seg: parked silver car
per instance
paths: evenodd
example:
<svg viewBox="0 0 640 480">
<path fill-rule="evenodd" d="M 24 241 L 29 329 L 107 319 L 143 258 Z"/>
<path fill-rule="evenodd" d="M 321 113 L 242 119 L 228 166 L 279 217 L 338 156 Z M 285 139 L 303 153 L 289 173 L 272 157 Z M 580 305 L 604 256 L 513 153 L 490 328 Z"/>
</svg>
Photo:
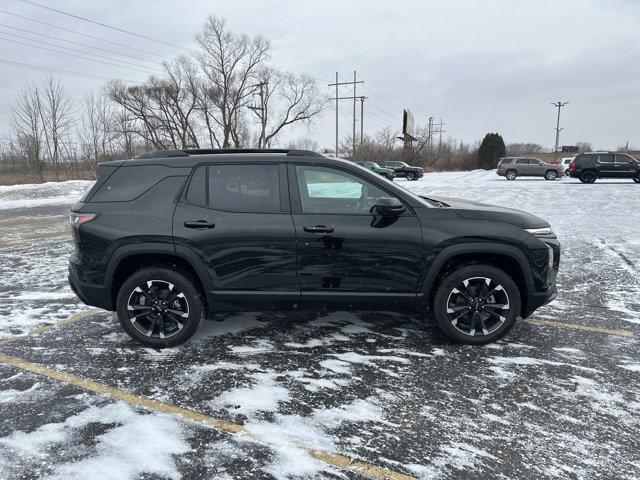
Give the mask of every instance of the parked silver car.
<svg viewBox="0 0 640 480">
<path fill-rule="evenodd" d="M 547 163 L 537 158 L 531 157 L 505 157 L 500 159 L 498 165 L 497 174 L 505 177 L 509 180 L 514 180 L 519 176 L 538 176 L 543 177 L 548 180 L 554 180 L 563 176 L 563 169 L 561 165 Z"/>
</svg>

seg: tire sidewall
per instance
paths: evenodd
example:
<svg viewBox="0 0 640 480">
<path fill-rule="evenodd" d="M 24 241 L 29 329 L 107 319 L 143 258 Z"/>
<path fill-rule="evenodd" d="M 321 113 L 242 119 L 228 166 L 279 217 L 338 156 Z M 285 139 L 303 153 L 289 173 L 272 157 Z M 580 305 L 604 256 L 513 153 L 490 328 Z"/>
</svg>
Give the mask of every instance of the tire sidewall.
<svg viewBox="0 0 640 480">
<path fill-rule="evenodd" d="M 150 267 L 139 270 L 130 276 L 122 285 L 119 291 L 116 302 L 118 318 L 124 330 L 135 340 L 148 347 L 157 348 L 173 347 L 184 342 L 194 334 L 203 316 L 203 301 L 192 280 L 186 275 L 176 271 L 161 267 Z M 149 280 L 158 280 L 170 282 L 176 286 L 186 297 L 189 305 L 189 316 L 183 328 L 176 334 L 165 339 L 147 337 L 138 331 L 129 320 L 127 308 L 129 296 L 136 287 Z"/>
<path fill-rule="evenodd" d="M 519 291 L 516 284 L 510 276 L 500 269 L 487 265 L 471 265 L 457 270 L 448 275 L 438 288 L 433 303 L 433 315 L 444 334 L 454 342 L 466 344 L 479 345 L 490 343 L 499 339 L 507 333 L 514 325 L 521 310 L 521 300 Z M 508 294 L 510 307 L 504 323 L 495 331 L 487 335 L 472 337 L 464 334 L 451 325 L 446 312 L 448 299 L 452 290 L 464 280 L 475 277 L 487 277 L 500 283 Z"/>
<path fill-rule="evenodd" d="M 548 180 L 555 180 L 557 177 L 557 173 L 553 171 L 547 171 L 545 175 L 545 179 Z"/>
<path fill-rule="evenodd" d="M 517 177 L 517 173 L 513 170 L 508 170 L 505 174 L 506 179 L 509 180 L 515 180 Z"/>
<path fill-rule="evenodd" d="M 412 181 L 417 180 L 417 177 L 415 173 L 411 172 L 408 172 L 406 176 L 408 180 Z"/>
</svg>

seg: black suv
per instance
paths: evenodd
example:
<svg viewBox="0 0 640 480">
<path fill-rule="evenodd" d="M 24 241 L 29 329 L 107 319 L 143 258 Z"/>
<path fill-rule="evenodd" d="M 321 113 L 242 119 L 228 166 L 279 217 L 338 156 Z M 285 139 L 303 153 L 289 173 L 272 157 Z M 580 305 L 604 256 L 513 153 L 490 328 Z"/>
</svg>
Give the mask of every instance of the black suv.
<svg viewBox="0 0 640 480">
<path fill-rule="evenodd" d="M 389 161 L 384 163 L 384 167 L 391 169 L 394 171 L 397 177 L 404 177 L 408 180 L 415 181 L 424 176 L 424 171 L 421 167 L 417 167 L 411 166 L 404 162 L 398 161 Z"/>
<path fill-rule="evenodd" d="M 502 337 L 520 316 L 525 317 L 555 296 L 560 246 L 547 221 L 520 211 L 453 199 L 421 197 L 352 162 L 328 158 L 312 152 L 285 150 L 189 150 L 152 152 L 136 159 L 101 163 L 98 181 L 70 213 L 75 249 L 70 259 L 69 282 L 82 302 L 116 312 L 123 327 L 135 340 L 152 347 L 174 346 L 191 337 L 206 312 L 250 310 L 416 310 L 423 315 L 429 309 L 446 335 L 462 343 L 484 344 Z"/>
<path fill-rule="evenodd" d="M 632 157 L 624 153 L 606 152 L 590 152 L 580 154 L 575 157 L 570 166 L 569 175 L 574 178 L 578 178 L 583 183 L 593 183 L 599 178 L 626 178 L 633 179 L 636 183 L 640 183 L 640 163 Z"/>
</svg>

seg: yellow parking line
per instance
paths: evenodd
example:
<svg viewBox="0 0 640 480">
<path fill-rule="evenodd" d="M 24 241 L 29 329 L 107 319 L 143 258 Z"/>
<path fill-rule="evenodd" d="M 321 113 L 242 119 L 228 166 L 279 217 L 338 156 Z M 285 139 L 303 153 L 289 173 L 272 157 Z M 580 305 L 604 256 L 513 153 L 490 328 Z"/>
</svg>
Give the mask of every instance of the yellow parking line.
<svg viewBox="0 0 640 480">
<path fill-rule="evenodd" d="M 0 341 L 0 345 L 3 345 L 15 342 L 30 336 L 36 335 L 68 324 L 91 315 L 104 311 L 100 308 L 96 308 L 85 312 L 83 312 L 53 324 L 47 325 L 33 330 L 23 335 L 19 335 L 2 339 Z"/>
<path fill-rule="evenodd" d="M 192 410 L 168 404 L 101 384 L 97 382 L 9 356 L 0 354 L 0 363 L 8 365 L 76 386 L 89 391 L 100 394 L 105 394 L 131 405 L 138 406 L 162 413 L 178 416 L 201 425 L 231 434 L 244 434 L 252 436 L 242 425 L 220 420 Z M 356 460 L 347 456 L 313 449 L 298 444 L 298 448 L 307 452 L 310 456 L 331 466 L 375 480 L 417 480 L 416 478 L 397 472 Z"/>
<path fill-rule="evenodd" d="M 534 324 L 548 326 L 572 329 L 606 334 L 627 337 L 632 337 L 634 336 L 633 332 L 626 330 L 611 329 L 570 323 L 561 322 L 532 318 L 528 318 L 523 321 Z"/>
</svg>

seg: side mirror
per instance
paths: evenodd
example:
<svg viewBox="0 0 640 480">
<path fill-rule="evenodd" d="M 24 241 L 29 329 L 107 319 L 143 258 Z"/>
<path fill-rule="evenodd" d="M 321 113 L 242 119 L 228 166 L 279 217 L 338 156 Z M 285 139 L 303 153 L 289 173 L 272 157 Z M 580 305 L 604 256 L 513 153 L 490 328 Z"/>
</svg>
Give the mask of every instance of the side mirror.
<svg viewBox="0 0 640 480">
<path fill-rule="evenodd" d="M 402 203 L 397 198 L 387 197 L 381 197 L 377 199 L 375 204 L 371 210 L 377 215 L 382 216 L 398 216 L 402 214 L 406 209 Z"/>
</svg>

